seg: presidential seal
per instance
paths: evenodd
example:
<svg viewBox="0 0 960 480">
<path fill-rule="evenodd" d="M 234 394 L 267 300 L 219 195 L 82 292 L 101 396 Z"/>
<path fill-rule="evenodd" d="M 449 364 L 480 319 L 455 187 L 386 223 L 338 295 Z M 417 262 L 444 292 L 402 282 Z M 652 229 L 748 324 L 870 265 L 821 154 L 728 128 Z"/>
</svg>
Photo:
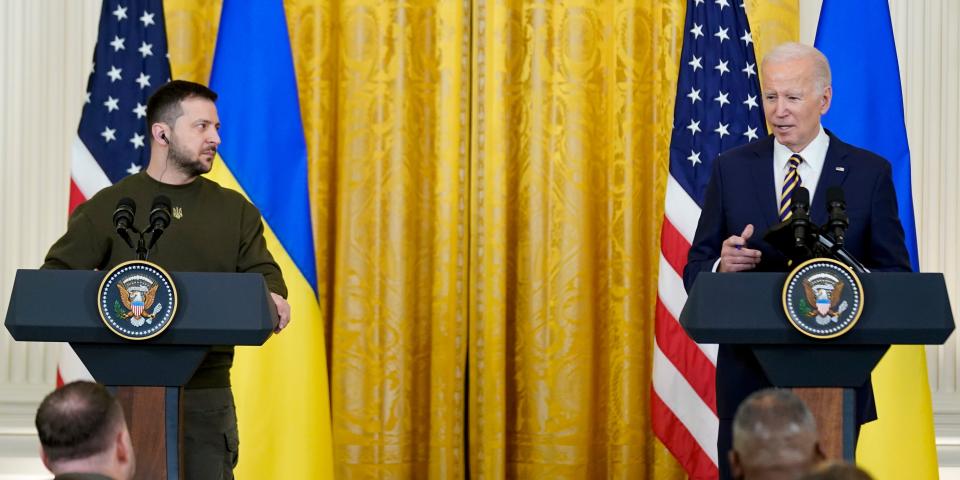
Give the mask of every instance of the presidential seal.
<svg viewBox="0 0 960 480">
<path fill-rule="evenodd" d="M 859 279 L 851 268 L 836 260 L 824 258 L 815 258 L 799 264 L 788 276 L 783 288 L 782 298 L 784 311 L 791 324 L 804 335 L 819 339 L 827 339 L 839 336 L 847 332 L 856 324 L 862 312 L 863 300 L 863 290 Z"/>
<path fill-rule="evenodd" d="M 98 290 L 98 308 L 101 318 L 107 327 L 118 336 L 131 340 L 144 340 L 152 338 L 163 332 L 170 324 L 176 312 L 177 306 L 177 294 L 175 286 L 169 274 L 157 265 L 146 261 L 130 261 L 118 265 L 105 276 Z"/>
</svg>

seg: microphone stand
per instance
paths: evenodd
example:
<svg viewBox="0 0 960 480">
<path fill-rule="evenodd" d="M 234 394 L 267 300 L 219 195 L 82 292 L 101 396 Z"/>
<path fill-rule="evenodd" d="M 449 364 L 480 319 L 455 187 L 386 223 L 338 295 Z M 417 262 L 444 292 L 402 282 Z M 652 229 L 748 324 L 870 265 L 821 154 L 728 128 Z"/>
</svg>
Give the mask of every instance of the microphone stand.
<svg viewBox="0 0 960 480">
<path fill-rule="evenodd" d="M 138 260 L 142 261 L 146 261 L 148 256 L 148 252 L 146 248 L 144 238 L 145 232 L 137 232 L 139 235 L 136 251 Z"/>
<path fill-rule="evenodd" d="M 825 249 L 828 254 L 823 256 L 833 256 L 853 269 L 856 273 L 871 273 L 866 267 L 843 248 L 839 246 L 825 234 L 822 233 L 817 235 L 817 246 Z"/>
<path fill-rule="evenodd" d="M 137 244 L 135 251 L 136 251 L 137 259 L 141 261 L 147 261 L 149 254 L 149 252 L 146 246 L 145 236 L 149 234 L 153 231 L 152 227 L 145 231 L 141 231 L 135 227 L 131 226 L 127 228 L 132 231 L 138 235 L 138 239 Z"/>
</svg>

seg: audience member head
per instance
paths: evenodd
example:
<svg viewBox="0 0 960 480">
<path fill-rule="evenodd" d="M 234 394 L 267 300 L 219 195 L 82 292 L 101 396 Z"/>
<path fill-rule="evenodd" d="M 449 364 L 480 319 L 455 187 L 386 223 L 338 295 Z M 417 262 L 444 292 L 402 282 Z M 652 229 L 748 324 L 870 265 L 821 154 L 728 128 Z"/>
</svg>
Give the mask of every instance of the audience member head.
<svg viewBox="0 0 960 480">
<path fill-rule="evenodd" d="M 815 420 L 806 405 L 792 391 L 781 389 L 765 389 L 753 393 L 739 406 L 733 421 L 733 449 L 729 452 L 732 475 L 736 478 L 751 480 L 795 479 L 806 473 L 824 457 L 818 441 L 818 434 Z"/>
<path fill-rule="evenodd" d="M 67 473 L 98 473 L 119 480 L 132 479 L 135 468 L 135 459 L 130 437 L 121 406 L 104 386 L 86 381 L 77 381 L 65 385 L 46 396 L 37 410 L 35 422 L 41 444 L 41 457 L 47 468 L 56 475 Z"/>
</svg>

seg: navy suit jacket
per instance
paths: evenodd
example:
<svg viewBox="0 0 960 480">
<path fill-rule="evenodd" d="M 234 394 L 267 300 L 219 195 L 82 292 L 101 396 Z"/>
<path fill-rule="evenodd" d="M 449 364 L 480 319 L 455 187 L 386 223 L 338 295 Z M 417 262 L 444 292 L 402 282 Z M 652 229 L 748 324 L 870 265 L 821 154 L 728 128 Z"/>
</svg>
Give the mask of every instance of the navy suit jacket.
<svg viewBox="0 0 960 480">
<path fill-rule="evenodd" d="M 740 235 L 747 224 L 754 225 L 754 232 L 746 247 L 761 250 L 761 261 L 756 271 L 788 271 L 787 258 L 762 239 L 764 232 L 779 223 L 776 207 L 780 198 L 775 186 L 773 159 L 773 135 L 762 139 L 722 153 L 715 162 L 707 189 L 699 222 L 683 274 L 685 286 L 689 292 L 699 272 L 711 271 L 720 254 L 723 241 L 732 235 Z M 810 208 L 812 222 L 821 226 L 827 221 L 826 192 L 829 187 L 838 186 L 843 189 L 850 223 L 846 233 L 845 249 L 872 271 L 911 271 L 910 262 L 899 217 L 890 164 L 880 156 L 845 143 L 828 131 L 830 141 L 824 164 Z M 719 418 L 732 418 L 739 403 L 753 391 L 770 386 L 753 356 L 747 349 L 721 346 L 718 356 L 717 375 L 717 405 Z M 865 420 L 872 419 L 872 396 L 867 407 Z"/>
</svg>

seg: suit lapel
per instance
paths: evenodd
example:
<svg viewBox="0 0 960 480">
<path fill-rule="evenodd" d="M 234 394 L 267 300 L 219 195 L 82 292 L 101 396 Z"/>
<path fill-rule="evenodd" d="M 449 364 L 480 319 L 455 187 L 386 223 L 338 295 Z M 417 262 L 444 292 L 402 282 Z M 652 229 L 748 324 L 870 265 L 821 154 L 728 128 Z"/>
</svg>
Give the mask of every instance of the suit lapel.
<svg viewBox="0 0 960 480">
<path fill-rule="evenodd" d="M 848 161 L 848 147 L 828 130 L 830 142 L 824 164 L 811 207 L 811 220 L 818 225 L 822 225 L 827 221 L 826 200 L 826 192 L 828 188 L 835 186 L 841 186 L 850 168 Z"/>
<path fill-rule="evenodd" d="M 753 185 L 757 202 L 766 225 L 762 228 L 758 225 L 754 225 L 760 233 L 779 223 L 776 207 L 779 201 L 779 196 L 776 190 L 774 178 L 773 153 L 773 135 L 767 137 L 766 141 L 758 142 L 753 150 L 755 157 L 756 165 L 751 170 L 753 177 Z"/>
</svg>

